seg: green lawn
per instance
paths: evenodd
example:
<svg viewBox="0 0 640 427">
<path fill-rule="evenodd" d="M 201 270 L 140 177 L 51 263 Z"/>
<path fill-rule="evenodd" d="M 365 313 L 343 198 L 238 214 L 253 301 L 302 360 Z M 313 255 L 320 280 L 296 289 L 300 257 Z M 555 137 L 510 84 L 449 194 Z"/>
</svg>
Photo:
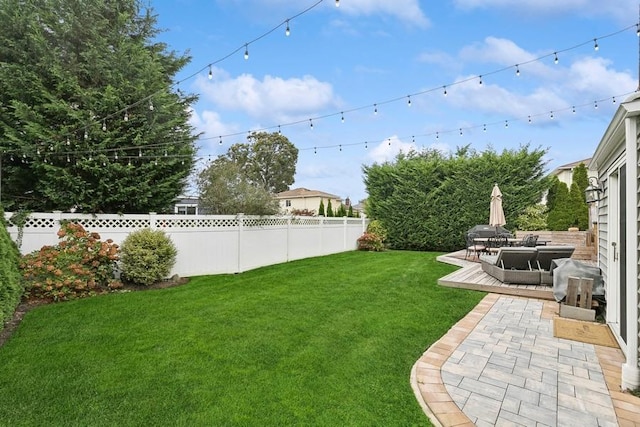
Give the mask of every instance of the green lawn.
<svg viewBox="0 0 640 427">
<path fill-rule="evenodd" d="M 267 267 L 236 275 L 193 277 L 189 284 L 171 289 L 116 294 L 40 307 L 28 313 L 12 338 L 0 350 L 0 425 L 69 426 L 273 426 L 298 425 L 345 426 L 400 426 L 430 425 L 415 399 L 409 381 L 411 367 L 426 349 L 478 303 L 484 293 L 439 287 L 436 280 L 456 268 L 436 262 L 434 253 L 390 251 L 380 253 L 350 252 Z"/>
</svg>

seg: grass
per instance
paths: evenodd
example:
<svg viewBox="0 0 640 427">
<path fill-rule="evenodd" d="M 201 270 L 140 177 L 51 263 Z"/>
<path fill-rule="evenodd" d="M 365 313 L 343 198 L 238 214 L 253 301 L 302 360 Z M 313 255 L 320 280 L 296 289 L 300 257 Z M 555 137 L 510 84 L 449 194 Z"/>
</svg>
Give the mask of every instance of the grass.
<svg viewBox="0 0 640 427">
<path fill-rule="evenodd" d="M 297 261 L 254 270 L 242 274 L 194 277 L 187 285 L 169 289 L 110 295 L 40 307 L 28 313 L 11 339 L 0 350 L 0 425 L 131 426 L 167 425 L 268 426 L 298 425 L 347 426 L 393 426 L 430 425 L 417 403 L 409 383 L 410 369 L 423 352 L 478 303 L 485 294 L 437 286 L 436 280 L 456 268 L 436 262 L 434 253 L 390 251 L 386 252 L 352 252 Z"/>
</svg>

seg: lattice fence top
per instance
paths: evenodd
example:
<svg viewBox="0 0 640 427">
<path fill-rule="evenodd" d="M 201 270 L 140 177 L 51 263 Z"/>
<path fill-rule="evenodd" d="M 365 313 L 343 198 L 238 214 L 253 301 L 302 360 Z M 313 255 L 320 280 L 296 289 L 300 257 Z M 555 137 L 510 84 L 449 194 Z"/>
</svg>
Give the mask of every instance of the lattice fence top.
<svg viewBox="0 0 640 427">
<path fill-rule="evenodd" d="M 294 226 L 316 226 L 321 224 L 332 225 L 338 225 L 345 224 L 345 218 L 297 217 L 280 217 L 276 216 L 266 217 L 253 216 L 207 215 L 169 215 L 143 214 L 121 215 L 108 214 L 98 215 L 59 213 L 32 213 L 26 220 L 23 226 L 26 229 L 44 229 L 59 228 L 61 221 L 71 221 L 81 224 L 86 230 L 107 229 L 115 230 L 121 229 L 160 228 L 184 229 L 207 228 L 227 229 L 241 226 L 249 228 L 280 227 L 289 225 Z M 346 218 L 346 224 L 351 225 L 362 224 L 363 218 Z M 7 212 L 5 215 L 8 226 L 17 226 L 11 222 L 12 214 Z"/>
</svg>

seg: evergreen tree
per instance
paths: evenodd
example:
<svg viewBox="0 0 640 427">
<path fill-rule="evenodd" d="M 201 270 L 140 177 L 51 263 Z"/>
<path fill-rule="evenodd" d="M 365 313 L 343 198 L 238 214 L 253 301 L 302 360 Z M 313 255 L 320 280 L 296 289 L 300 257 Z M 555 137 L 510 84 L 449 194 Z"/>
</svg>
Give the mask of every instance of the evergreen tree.
<svg viewBox="0 0 640 427">
<path fill-rule="evenodd" d="M 348 217 L 354 217 L 354 212 L 352 206 L 353 205 L 349 205 L 349 208 L 347 214 Z"/>
<path fill-rule="evenodd" d="M 555 231 L 565 231 L 570 227 L 574 226 L 574 216 L 572 210 L 572 205 L 569 196 L 569 191 L 566 184 L 558 180 L 555 185 L 554 193 L 555 195 L 553 208 L 548 211 L 547 220 L 547 224 L 550 230 Z"/>
<path fill-rule="evenodd" d="M 326 208 L 326 216 L 329 217 L 334 217 L 334 212 L 332 206 L 331 199 L 328 199 L 327 205 Z"/>
<path fill-rule="evenodd" d="M 343 217 L 347 216 L 347 212 L 345 207 L 344 204 L 341 203 L 339 207 L 336 210 L 336 217 Z"/>
<path fill-rule="evenodd" d="M 0 0 L 0 150 L 2 165 L 2 201 L 7 209 L 37 211 L 66 210 L 77 204 L 83 211 L 115 213 L 119 212 L 136 213 L 166 210 L 184 189 L 194 161 L 196 135 L 189 123 L 189 107 L 197 99 L 173 88 L 174 76 L 191 58 L 168 50 L 166 44 L 155 41 L 158 34 L 156 17 L 142 0 L 97 0 L 93 1 L 45 0 Z"/>
<path fill-rule="evenodd" d="M 318 216 L 325 216 L 325 208 L 324 203 L 322 198 L 320 201 L 318 212 Z"/>
</svg>

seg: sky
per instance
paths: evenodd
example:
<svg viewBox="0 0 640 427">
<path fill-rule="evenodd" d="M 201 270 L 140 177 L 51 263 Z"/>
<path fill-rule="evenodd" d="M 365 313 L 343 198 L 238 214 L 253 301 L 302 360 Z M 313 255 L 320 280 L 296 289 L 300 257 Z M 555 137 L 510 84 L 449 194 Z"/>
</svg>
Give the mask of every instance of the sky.
<svg viewBox="0 0 640 427">
<path fill-rule="evenodd" d="M 636 1 L 566 0 L 448 0 L 432 1 L 406 0 L 339 0 L 284 0 L 149 0 L 162 30 L 158 37 L 170 50 L 191 55 L 191 62 L 176 75 L 176 87 L 200 97 L 193 107 L 191 123 L 202 134 L 198 142 L 199 168 L 226 151 L 232 143 L 245 143 L 251 131 L 280 132 L 300 150 L 293 189 L 301 187 L 327 192 L 355 202 L 367 198 L 362 166 L 392 161 L 400 151 L 436 149 L 448 154 L 465 145 L 479 152 L 525 147 L 546 149 L 546 170 L 592 156 L 618 105 L 638 88 L 639 39 L 636 33 L 640 6 Z"/>
</svg>

